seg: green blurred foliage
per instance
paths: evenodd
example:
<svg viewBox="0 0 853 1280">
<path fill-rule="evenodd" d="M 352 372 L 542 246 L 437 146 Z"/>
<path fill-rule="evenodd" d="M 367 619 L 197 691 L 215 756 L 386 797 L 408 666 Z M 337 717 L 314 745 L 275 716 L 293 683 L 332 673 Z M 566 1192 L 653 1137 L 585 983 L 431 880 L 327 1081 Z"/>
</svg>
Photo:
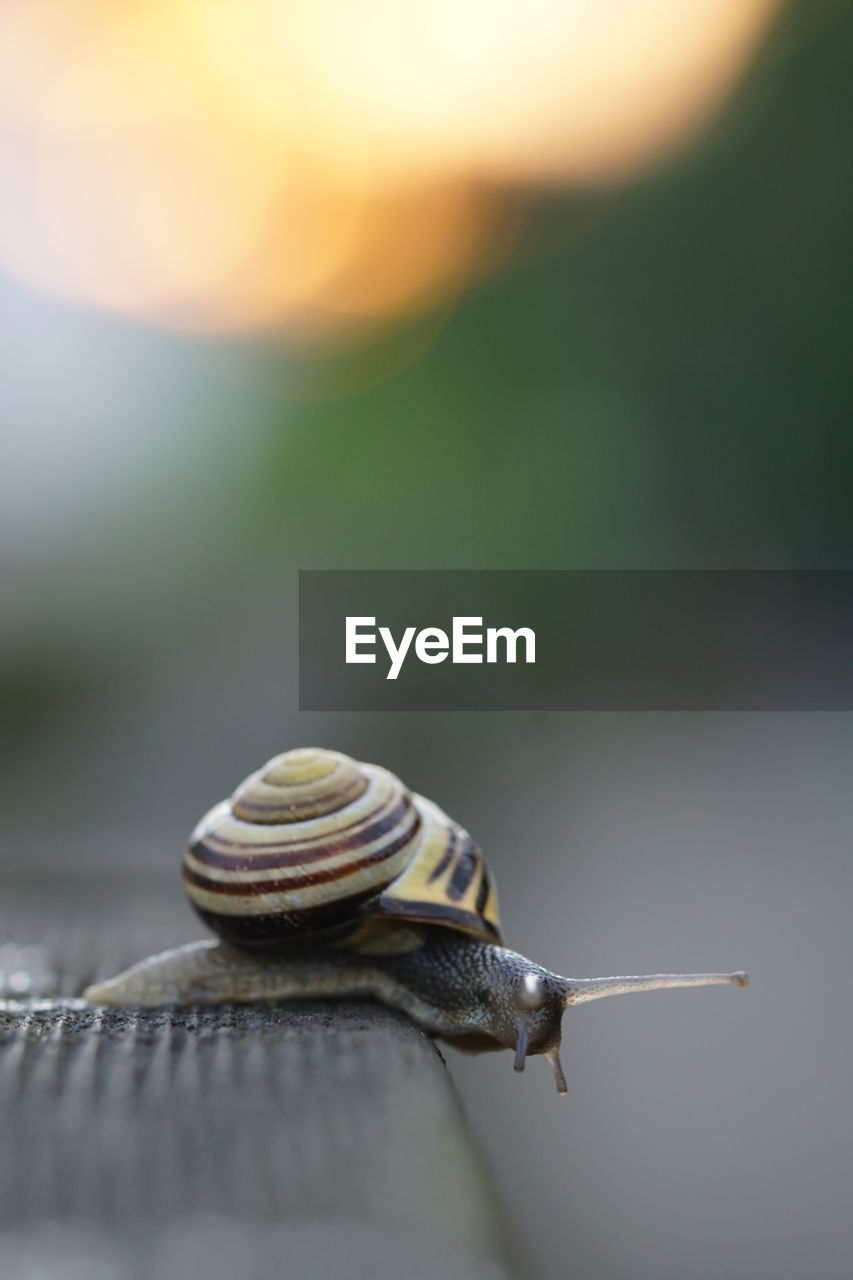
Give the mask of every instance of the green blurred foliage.
<svg viewBox="0 0 853 1280">
<path fill-rule="evenodd" d="M 524 260 L 463 298 L 424 358 L 359 395 L 287 408 L 297 433 L 271 431 L 263 495 L 275 530 L 299 529 L 300 563 L 419 566 L 754 566 L 847 564 L 851 548 L 847 322 L 853 279 L 849 244 L 853 213 L 853 182 L 844 124 L 850 117 L 853 14 L 838 5 L 800 5 L 783 17 L 758 65 L 710 133 L 678 160 L 629 190 L 583 198 L 567 195 L 538 207 L 523 233 Z M 312 370 L 316 391 L 356 375 L 335 359 Z"/>
</svg>

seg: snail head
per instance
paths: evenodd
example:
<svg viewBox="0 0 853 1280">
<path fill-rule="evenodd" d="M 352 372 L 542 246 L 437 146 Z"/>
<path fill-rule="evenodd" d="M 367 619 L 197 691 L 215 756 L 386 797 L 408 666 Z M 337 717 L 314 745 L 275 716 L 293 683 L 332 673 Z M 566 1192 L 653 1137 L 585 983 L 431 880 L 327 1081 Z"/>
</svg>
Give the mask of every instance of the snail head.
<svg viewBox="0 0 853 1280">
<path fill-rule="evenodd" d="M 550 1062 L 559 1094 L 566 1095 L 567 1087 L 559 1057 L 562 1017 L 567 1007 L 615 995 L 678 988 L 718 985 L 748 986 L 746 973 L 660 974 L 584 979 L 563 978 L 513 952 L 500 948 L 493 948 L 498 961 L 491 973 L 491 996 L 488 1010 L 490 1035 L 515 1052 L 514 1069 L 523 1071 L 527 1055 L 543 1054 Z"/>
<path fill-rule="evenodd" d="M 568 1091 L 559 1055 L 563 1013 L 566 1007 L 566 995 L 563 980 L 545 971 L 533 970 L 523 975 L 517 986 L 515 998 L 518 1010 L 515 1023 L 516 1036 L 514 1070 L 523 1071 L 526 1055 L 531 1054 L 543 1054 L 548 1060 L 554 1075 L 558 1093 L 564 1097 Z"/>
<path fill-rule="evenodd" d="M 567 1087 L 559 1056 L 563 1014 L 567 1004 L 567 985 L 565 980 L 514 952 L 496 948 L 501 960 L 491 970 L 487 1014 L 490 1034 L 514 1053 L 514 1070 L 523 1071 L 527 1056 L 544 1055 L 550 1063 L 559 1093 L 565 1096 Z"/>
</svg>

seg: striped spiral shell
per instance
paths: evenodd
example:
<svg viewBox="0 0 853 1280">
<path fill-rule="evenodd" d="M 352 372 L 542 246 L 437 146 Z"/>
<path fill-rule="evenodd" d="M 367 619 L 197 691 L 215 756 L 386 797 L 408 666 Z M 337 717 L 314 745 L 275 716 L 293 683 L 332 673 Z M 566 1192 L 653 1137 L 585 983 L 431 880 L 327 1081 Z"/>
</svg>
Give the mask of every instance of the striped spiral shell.
<svg viewBox="0 0 853 1280">
<path fill-rule="evenodd" d="M 184 859 L 183 880 L 188 896 L 201 917 L 225 940 L 242 945 L 274 945 L 366 917 L 414 921 L 453 927 L 489 942 L 501 941 L 497 900 L 483 856 L 467 832 L 426 799 L 412 793 L 389 771 L 325 749 L 299 749 L 277 756 L 241 784 L 230 800 L 216 805 L 197 825 Z"/>
</svg>

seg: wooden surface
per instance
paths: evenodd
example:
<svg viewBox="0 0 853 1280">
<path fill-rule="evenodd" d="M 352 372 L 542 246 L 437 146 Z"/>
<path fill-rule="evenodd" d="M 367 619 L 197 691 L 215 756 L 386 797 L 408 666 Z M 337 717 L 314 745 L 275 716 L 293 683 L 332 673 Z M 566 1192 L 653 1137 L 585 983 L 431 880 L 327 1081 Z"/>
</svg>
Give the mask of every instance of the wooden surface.
<svg viewBox="0 0 853 1280">
<path fill-rule="evenodd" d="M 311 1003 L 207 1010 L 107 1011 L 89 1009 L 74 999 L 85 984 L 160 946 L 184 941 L 196 931 L 190 918 L 175 925 L 180 908 L 151 887 L 97 884 L 17 879 L 0 881 L 0 1031 L 0 1255 L 9 1276 L 110 1277 L 318 1277 L 495 1278 L 508 1275 L 508 1250 L 493 1189 L 434 1043 L 404 1017 L 369 1003 Z"/>
</svg>

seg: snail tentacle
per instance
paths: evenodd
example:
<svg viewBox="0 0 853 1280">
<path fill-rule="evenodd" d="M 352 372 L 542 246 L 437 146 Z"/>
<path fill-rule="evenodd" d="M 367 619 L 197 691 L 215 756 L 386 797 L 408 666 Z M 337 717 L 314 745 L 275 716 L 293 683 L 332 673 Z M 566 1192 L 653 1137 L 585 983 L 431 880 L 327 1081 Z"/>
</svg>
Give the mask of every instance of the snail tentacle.
<svg viewBox="0 0 853 1280">
<path fill-rule="evenodd" d="M 615 995 L 646 991 L 717 985 L 733 985 L 744 987 L 749 985 L 748 975 L 743 971 L 727 973 L 667 974 L 610 977 L 587 979 L 566 979 L 566 1005 L 569 1006 Z"/>
</svg>

